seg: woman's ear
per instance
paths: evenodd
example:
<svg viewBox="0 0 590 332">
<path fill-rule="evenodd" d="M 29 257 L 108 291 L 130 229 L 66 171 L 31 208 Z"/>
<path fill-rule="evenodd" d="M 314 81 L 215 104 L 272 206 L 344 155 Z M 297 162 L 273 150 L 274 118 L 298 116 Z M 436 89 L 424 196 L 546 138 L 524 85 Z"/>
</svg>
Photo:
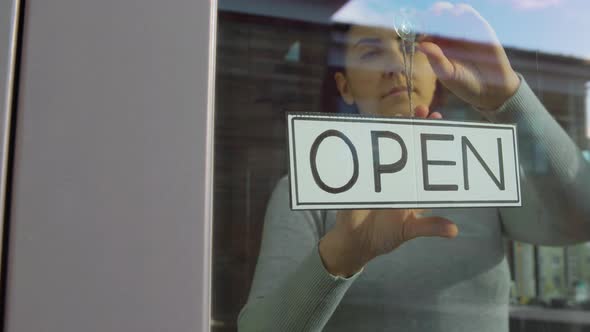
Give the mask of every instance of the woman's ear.
<svg viewBox="0 0 590 332">
<path fill-rule="evenodd" d="M 339 92 L 344 101 L 349 105 L 353 105 L 354 103 L 354 98 L 350 90 L 349 82 L 348 81 L 345 75 L 341 72 L 336 72 L 334 76 L 335 82 Z"/>
</svg>

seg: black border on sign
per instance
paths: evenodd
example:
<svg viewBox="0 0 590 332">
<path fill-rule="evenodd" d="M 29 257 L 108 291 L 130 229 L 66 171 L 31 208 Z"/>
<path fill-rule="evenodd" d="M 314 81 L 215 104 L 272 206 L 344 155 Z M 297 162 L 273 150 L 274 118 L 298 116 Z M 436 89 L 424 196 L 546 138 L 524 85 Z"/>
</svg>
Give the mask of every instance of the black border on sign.
<svg viewBox="0 0 590 332">
<path fill-rule="evenodd" d="M 476 204 L 480 203 L 499 204 L 519 203 L 521 207 L 520 186 L 519 161 L 517 154 L 516 135 L 516 125 L 496 124 L 472 121 L 457 122 L 451 123 L 447 120 L 432 120 L 417 118 L 387 118 L 374 116 L 354 115 L 329 115 L 322 113 L 314 113 L 286 112 L 287 119 L 292 115 L 290 126 L 288 126 L 287 136 L 291 130 L 291 135 L 288 139 L 289 158 L 289 171 L 293 165 L 294 178 L 295 182 L 295 199 L 297 206 L 308 206 L 329 205 L 333 206 L 344 205 L 355 205 L 359 206 L 368 205 L 396 205 L 413 204 L 420 206 L 431 204 Z M 295 120 L 308 121 L 321 121 L 344 122 L 367 123 L 379 123 L 409 125 L 414 125 L 414 122 L 423 122 L 419 125 L 426 126 L 479 128 L 494 129 L 511 130 L 513 138 L 513 146 L 515 166 L 517 200 L 479 200 L 463 201 L 459 200 L 439 201 L 396 201 L 390 202 L 386 201 L 372 202 L 334 202 L 300 203 L 298 194 L 297 167 L 295 148 Z M 292 211 L 294 207 L 293 204 L 291 182 L 289 180 L 289 203 Z M 431 121 L 441 121 L 441 123 L 434 123 Z M 477 206 L 464 206 L 464 208 L 473 207 Z M 293 147 L 291 150 L 291 145 L 289 141 L 292 142 Z M 435 205 L 431 207 L 442 208 Z M 405 119 L 405 121 L 398 121 L 401 119 Z M 293 163 L 290 162 L 293 157 Z"/>
</svg>

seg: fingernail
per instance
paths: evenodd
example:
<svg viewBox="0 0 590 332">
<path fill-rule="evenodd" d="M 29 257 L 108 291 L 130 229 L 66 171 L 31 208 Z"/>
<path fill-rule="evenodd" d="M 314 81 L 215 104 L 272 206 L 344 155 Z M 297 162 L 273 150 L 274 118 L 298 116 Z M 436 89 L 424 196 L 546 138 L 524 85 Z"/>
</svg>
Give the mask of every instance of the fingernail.
<svg viewBox="0 0 590 332">
<path fill-rule="evenodd" d="M 443 235 L 448 238 L 452 238 L 456 236 L 458 233 L 458 228 L 455 224 L 451 223 L 445 223 L 440 225 L 440 230 Z"/>
</svg>

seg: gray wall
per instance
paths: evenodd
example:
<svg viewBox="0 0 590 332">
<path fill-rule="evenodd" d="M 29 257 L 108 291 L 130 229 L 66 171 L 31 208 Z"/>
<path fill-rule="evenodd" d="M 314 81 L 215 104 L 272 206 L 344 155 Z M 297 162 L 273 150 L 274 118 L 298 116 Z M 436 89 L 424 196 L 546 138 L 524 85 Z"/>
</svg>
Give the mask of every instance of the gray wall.
<svg viewBox="0 0 590 332">
<path fill-rule="evenodd" d="M 199 331 L 208 329 L 209 305 L 209 214 L 207 142 L 210 132 L 207 104 L 209 61 L 210 1 L 178 0 L 27 0 L 18 118 L 8 274 L 8 291 L 5 330 L 11 332 L 68 331 Z"/>
</svg>

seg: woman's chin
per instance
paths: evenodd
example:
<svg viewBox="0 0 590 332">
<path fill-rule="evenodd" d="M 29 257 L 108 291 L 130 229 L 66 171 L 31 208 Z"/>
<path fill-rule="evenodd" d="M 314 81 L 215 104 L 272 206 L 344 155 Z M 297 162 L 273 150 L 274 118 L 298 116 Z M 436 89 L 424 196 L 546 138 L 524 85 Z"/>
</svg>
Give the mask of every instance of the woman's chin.
<svg viewBox="0 0 590 332">
<path fill-rule="evenodd" d="M 411 117 L 411 114 L 409 108 L 397 108 L 393 109 L 389 108 L 384 110 L 379 110 L 378 114 L 381 116 L 390 117 Z"/>
<path fill-rule="evenodd" d="M 399 105 L 399 104 L 392 107 L 392 105 L 388 105 L 385 107 L 363 107 L 365 108 L 359 107 L 360 113 L 364 115 L 376 116 L 389 117 L 410 117 L 412 116 L 408 105 Z"/>
<path fill-rule="evenodd" d="M 371 116 L 390 117 L 411 117 L 411 115 L 408 110 L 376 110 L 374 111 L 369 111 L 371 112 L 364 111 L 359 112 L 363 115 Z"/>
</svg>

